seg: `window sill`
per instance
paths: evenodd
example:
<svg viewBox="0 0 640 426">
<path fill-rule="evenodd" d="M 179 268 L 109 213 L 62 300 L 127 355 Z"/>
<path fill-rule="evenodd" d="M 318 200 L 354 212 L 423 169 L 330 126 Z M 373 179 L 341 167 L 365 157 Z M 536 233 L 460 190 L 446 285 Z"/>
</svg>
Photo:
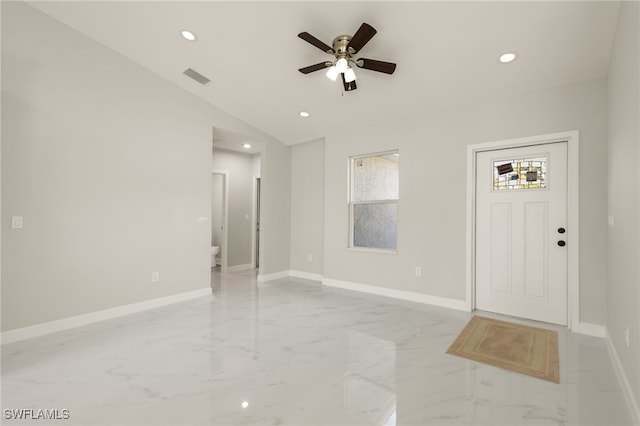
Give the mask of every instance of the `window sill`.
<svg viewBox="0 0 640 426">
<path fill-rule="evenodd" d="M 348 250 L 351 251 L 361 252 L 374 253 L 384 254 L 397 255 L 400 253 L 397 249 L 377 249 L 373 248 L 357 247 L 348 247 Z"/>
</svg>

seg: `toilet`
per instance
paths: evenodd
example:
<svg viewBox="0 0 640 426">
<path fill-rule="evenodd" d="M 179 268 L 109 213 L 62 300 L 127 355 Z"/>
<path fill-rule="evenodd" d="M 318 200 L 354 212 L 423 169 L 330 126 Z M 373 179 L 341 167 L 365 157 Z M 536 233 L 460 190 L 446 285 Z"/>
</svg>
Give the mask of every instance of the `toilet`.
<svg viewBox="0 0 640 426">
<path fill-rule="evenodd" d="M 220 250 L 220 247 L 218 246 L 211 246 L 211 266 L 213 267 L 217 266 L 216 256 L 217 256 Z"/>
</svg>

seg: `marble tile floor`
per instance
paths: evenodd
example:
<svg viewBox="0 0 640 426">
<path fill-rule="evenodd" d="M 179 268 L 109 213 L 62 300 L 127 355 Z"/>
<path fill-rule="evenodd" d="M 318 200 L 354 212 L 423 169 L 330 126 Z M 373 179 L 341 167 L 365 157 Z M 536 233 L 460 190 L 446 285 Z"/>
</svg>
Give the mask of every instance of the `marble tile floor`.
<svg viewBox="0 0 640 426">
<path fill-rule="evenodd" d="M 213 273 L 213 295 L 2 347 L 2 394 L 3 424 L 106 425 L 591 425 L 628 425 L 632 422 L 603 339 L 574 334 L 559 326 L 561 384 L 555 384 L 446 354 L 447 349 L 472 314 L 323 287 L 317 282 L 291 278 L 257 284 L 254 271 L 231 274 Z M 68 409 L 68 420 L 8 420 L 5 409 Z"/>
</svg>

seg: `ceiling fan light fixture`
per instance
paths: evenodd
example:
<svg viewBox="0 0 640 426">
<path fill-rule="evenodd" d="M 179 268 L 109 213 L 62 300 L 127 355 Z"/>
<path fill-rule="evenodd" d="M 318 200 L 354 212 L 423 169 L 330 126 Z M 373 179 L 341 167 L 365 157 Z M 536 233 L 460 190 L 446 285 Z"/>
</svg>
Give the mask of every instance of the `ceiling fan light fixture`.
<svg viewBox="0 0 640 426">
<path fill-rule="evenodd" d="M 330 80 L 335 81 L 340 73 L 337 68 L 336 66 L 332 66 L 328 68 L 326 75 Z"/>
<path fill-rule="evenodd" d="M 356 80 L 356 76 L 354 70 L 350 67 L 349 67 L 345 70 L 344 74 L 345 80 L 348 83 L 350 83 Z"/>
<path fill-rule="evenodd" d="M 335 64 L 335 68 L 337 69 L 338 73 L 343 73 L 347 70 L 348 66 L 348 60 L 343 57 L 337 60 Z"/>
</svg>

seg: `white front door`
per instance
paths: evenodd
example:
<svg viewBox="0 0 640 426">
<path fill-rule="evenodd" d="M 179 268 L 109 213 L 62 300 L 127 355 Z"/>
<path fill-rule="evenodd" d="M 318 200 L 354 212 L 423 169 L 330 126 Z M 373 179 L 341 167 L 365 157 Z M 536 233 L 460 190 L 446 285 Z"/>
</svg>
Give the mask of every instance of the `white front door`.
<svg viewBox="0 0 640 426">
<path fill-rule="evenodd" d="M 476 158 L 476 266 L 475 271 L 476 309 L 567 326 L 567 246 L 570 232 L 567 228 L 567 141 L 551 144 L 478 152 Z"/>
</svg>

